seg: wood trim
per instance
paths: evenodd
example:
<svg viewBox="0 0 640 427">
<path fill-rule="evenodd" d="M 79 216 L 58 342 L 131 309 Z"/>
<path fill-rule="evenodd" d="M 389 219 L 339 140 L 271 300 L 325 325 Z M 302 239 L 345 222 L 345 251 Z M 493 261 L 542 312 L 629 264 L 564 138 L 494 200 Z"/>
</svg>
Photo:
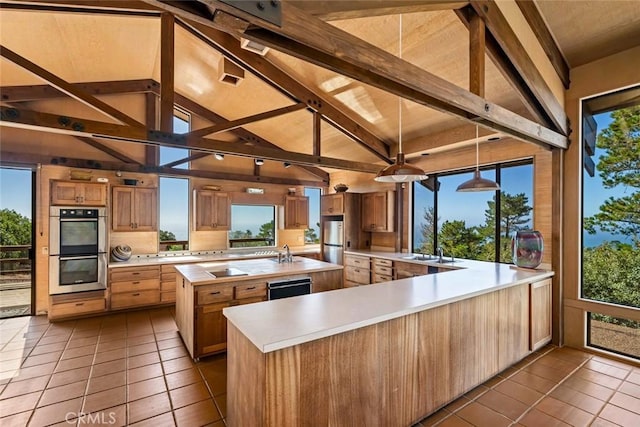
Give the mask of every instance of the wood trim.
<svg viewBox="0 0 640 427">
<path fill-rule="evenodd" d="M 569 66 L 554 39 L 546 23 L 540 13 L 534 1 L 528 0 L 515 0 L 522 13 L 528 22 L 550 61 L 563 83 L 566 90 L 570 85 L 570 71 Z"/>
<path fill-rule="evenodd" d="M 314 112 L 313 115 L 313 156 L 321 156 L 321 125 L 322 117 L 320 113 Z"/>
<path fill-rule="evenodd" d="M 244 125 L 249 124 L 301 110 L 306 108 L 306 104 L 302 103 L 298 103 L 293 105 L 288 106 L 250 116 L 235 120 L 227 121 L 211 126 L 195 130 L 188 133 L 187 136 L 202 137 L 235 129 Z"/>
<path fill-rule="evenodd" d="M 629 307 L 603 302 L 580 299 L 565 298 L 564 303 L 565 307 L 577 308 L 584 312 L 594 312 L 616 317 L 624 318 L 636 321 L 640 321 L 640 310 L 637 308 Z"/>
<path fill-rule="evenodd" d="M 165 12 L 161 14 L 160 27 L 161 27 L 160 68 L 160 130 L 164 132 L 173 132 L 174 104 L 174 95 L 175 59 L 174 44 L 175 36 L 174 32 L 175 28 L 175 20 L 173 15 Z"/>
<path fill-rule="evenodd" d="M 144 127 L 144 125 L 106 103 L 79 89 L 75 86 L 16 53 L 4 46 L 0 46 L 0 56 L 1 56 L 21 67 L 50 84 L 60 91 L 65 93 L 73 98 L 103 114 L 124 124 L 136 127 Z"/>
<path fill-rule="evenodd" d="M 540 73 L 504 16 L 494 1 L 487 1 L 471 0 L 470 4 L 478 15 L 484 20 L 488 30 L 495 38 L 506 54 L 510 61 L 523 79 L 553 123 L 555 129 L 564 135 L 568 135 L 568 120 L 563 107 L 559 102 Z"/>
<path fill-rule="evenodd" d="M 564 240 L 562 224 L 563 212 L 564 211 L 562 202 L 564 189 L 563 185 L 564 151 L 555 148 L 552 152 L 551 185 L 552 189 L 551 241 L 552 253 L 551 261 L 552 265 L 552 269 L 555 273 L 552 285 L 552 340 L 553 344 L 560 346 L 564 345 L 564 320 L 563 301 L 564 297 L 563 272 L 563 244 Z"/>
<path fill-rule="evenodd" d="M 475 13 L 471 18 L 469 25 L 469 91 L 481 97 L 485 97 L 485 26 L 483 20 Z"/>
<path fill-rule="evenodd" d="M 388 144 L 377 137 L 362 124 L 355 122 L 332 104 L 330 98 L 314 91 L 306 87 L 265 58 L 246 51 L 240 47 L 237 39 L 230 35 L 216 29 L 192 20 L 186 19 L 183 23 L 184 28 L 202 39 L 217 50 L 257 76 L 284 94 L 299 102 L 304 102 L 310 107 L 319 112 L 327 122 L 386 162 L 391 163 L 389 157 L 390 149 Z"/>
</svg>

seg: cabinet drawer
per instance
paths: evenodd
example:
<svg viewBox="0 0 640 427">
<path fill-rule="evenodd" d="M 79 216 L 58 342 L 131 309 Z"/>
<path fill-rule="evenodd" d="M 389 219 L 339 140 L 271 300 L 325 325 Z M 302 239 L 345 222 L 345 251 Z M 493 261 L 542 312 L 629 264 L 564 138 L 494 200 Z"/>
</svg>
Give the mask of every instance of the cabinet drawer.
<svg viewBox="0 0 640 427">
<path fill-rule="evenodd" d="M 162 292 L 161 295 L 161 301 L 162 303 L 175 302 L 176 300 L 176 292 L 174 291 L 170 292 Z"/>
<path fill-rule="evenodd" d="M 266 296 L 266 283 L 250 283 L 248 284 L 238 285 L 234 287 L 234 291 L 235 299 L 251 298 L 256 297 L 261 297 Z"/>
<path fill-rule="evenodd" d="M 152 278 L 156 278 L 156 279 L 160 277 L 160 272 L 159 267 L 156 266 L 152 267 L 147 267 L 132 269 L 113 269 L 111 272 L 110 279 L 112 282 L 119 281 L 127 281 L 147 279 Z"/>
<path fill-rule="evenodd" d="M 175 269 L 174 265 L 163 265 L 159 268 L 161 268 L 161 273 L 163 274 L 174 273 L 176 272 Z"/>
<path fill-rule="evenodd" d="M 131 292 L 115 294 L 111 294 L 111 308 L 116 309 L 136 306 L 157 304 L 160 303 L 160 292 L 157 290 L 146 290 L 148 291 Z"/>
<path fill-rule="evenodd" d="M 382 268 L 382 266 L 391 268 L 393 266 L 393 262 L 392 260 L 377 258 L 373 258 L 373 262 L 376 267 L 381 266 Z"/>
<path fill-rule="evenodd" d="M 202 289 L 197 291 L 197 295 L 196 304 L 198 305 L 209 304 L 219 302 L 228 301 L 233 299 L 233 294 L 234 288 L 230 286 L 213 286 L 211 287 L 207 287 L 207 289 Z"/>
<path fill-rule="evenodd" d="M 375 274 L 373 276 L 373 283 L 378 283 L 387 282 L 392 280 L 392 276 L 391 275 Z"/>
<path fill-rule="evenodd" d="M 49 316 L 52 318 L 59 317 L 63 317 L 88 313 L 104 311 L 106 307 L 106 301 L 103 297 L 99 299 L 96 299 L 83 301 L 79 301 L 57 304 L 51 304 Z"/>
<path fill-rule="evenodd" d="M 267 301 L 267 296 L 265 295 L 266 296 L 258 297 L 247 298 L 240 300 L 239 300 L 236 302 L 240 305 L 242 305 L 254 303 L 258 302 Z"/>
<path fill-rule="evenodd" d="M 369 269 L 370 267 L 370 262 L 368 257 L 362 257 L 358 256 L 348 255 L 349 256 L 345 256 L 345 265 L 350 266 L 359 267 Z"/>
<path fill-rule="evenodd" d="M 160 288 L 162 292 L 172 291 L 175 292 L 176 290 L 176 283 L 175 279 L 171 281 L 162 281 L 161 284 Z"/>
<path fill-rule="evenodd" d="M 344 271 L 345 271 L 345 278 L 346 280 L 361 284 L 370 284 L 370 270 L 365 268 L 361 268 L 349 266 L 347 266 Z"/>
<path fill-rule="evenodd" d="M 159 282 L 157 278 L 152 278 L 150 279 L 112 282 L 110 285 L 112 294 L 126 292 L 134 292 L 148 290 L 159 290 Z"/>
<path fill-rule="evenodd" d="M 374 264 L 374 271 L 376 274 L 392 276 L 392 268 L 390 267 L 384 266 L 380 266 L 376 264 L 375 266 Z"/>
<path fill-rule="evenodd" d="M 362 286 L 362 284 L 354 282 L 349 280 L 345 280 L 344 283 L 344 288 L 355 287 Z"/>
<path fill-rule="evenodd" d="M 175 282 L 176 277 L 176 273 L 174 272 L 170 273 L 162 273 L 160 279 L 161 277 L 161 281 L 166 282 L 171 281 Z"/>
</svg>

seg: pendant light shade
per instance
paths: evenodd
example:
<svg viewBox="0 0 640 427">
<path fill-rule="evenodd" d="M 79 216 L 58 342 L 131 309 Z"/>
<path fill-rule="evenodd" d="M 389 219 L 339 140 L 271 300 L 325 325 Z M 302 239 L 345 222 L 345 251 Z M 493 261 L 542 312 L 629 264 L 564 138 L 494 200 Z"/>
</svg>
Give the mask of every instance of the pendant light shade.
<svg viewBox="0 0 640 427">
<path fill-rule="evenodd" d="M 395 163 L 386 167 L 378 173 L 374 180 L 378 182 L 388 182 L 392 183 L 424 180 L 428 178 L 428 175 L 422 170 L 412 165 L 405 163 L 404 158 L 404 154 L 398 151 Z"/>
<path fill-rule="evenodd" d="M 378 182 L 395 183 L 425 180 L 429 176 L 421 169 L 415 166 L 405 163 L 405 157 L 402 151 L 402 109 L 401 98 L 398 96 L 399 137 L 398 142 L 399 145 L 395 163 L 391 164 L 380 171 L 374 179 Z M 399 58 L 402 58 L 402 14 L 399 15 Z"/>
<path fill-rule="evenodd" d="M 474 177 L 469 180 L 464 182 L 457 187 L 456 192 L 469 192 L 492 191 L 496 191 L 500 190 L 499 185 L 495 182 L 491 180 L 487 179 L 481 177 L 479 169 L 479 150 L 478 131 L 478 127 L 476 124 L 476 168 L 474 172 Z"/>
</svg>

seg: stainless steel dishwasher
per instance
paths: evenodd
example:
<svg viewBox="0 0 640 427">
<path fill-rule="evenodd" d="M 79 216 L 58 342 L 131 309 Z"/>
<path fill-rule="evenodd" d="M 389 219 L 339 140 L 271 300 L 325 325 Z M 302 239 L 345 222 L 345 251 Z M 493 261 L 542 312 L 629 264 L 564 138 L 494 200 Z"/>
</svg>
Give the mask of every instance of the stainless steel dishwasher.
<svg viewBox="0 0 640 427">
<path fill-rule="evenodd" d="M 268 299 L 272 300 L 296 296 L 310 294 L 312 291 L 312 281 L 311 277 L 302 277 L 304 278 L 285 279 L 268 282 Z"/>
</svg>

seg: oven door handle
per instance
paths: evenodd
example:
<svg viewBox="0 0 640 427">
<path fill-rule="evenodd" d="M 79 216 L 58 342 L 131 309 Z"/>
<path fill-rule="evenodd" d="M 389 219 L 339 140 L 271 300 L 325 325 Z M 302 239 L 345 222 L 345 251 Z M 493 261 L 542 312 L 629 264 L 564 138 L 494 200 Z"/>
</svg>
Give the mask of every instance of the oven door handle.
<svg viewBox="0 0 640 427">
<path fill-rule="evenodd" d="M 87 259 L 96 259 L 99 257 L 96 255 L 82 255 L 84 256 L 65 257 L 59 256 L 60 261 L 76 260 Z"/>
<path fill-rule="evenodd" d="M 86 218 L 60 218 L 59 221 L 62 222 L 98 222 L 98 218 L 96 217 L 88 217 Z"/>
</svg>

